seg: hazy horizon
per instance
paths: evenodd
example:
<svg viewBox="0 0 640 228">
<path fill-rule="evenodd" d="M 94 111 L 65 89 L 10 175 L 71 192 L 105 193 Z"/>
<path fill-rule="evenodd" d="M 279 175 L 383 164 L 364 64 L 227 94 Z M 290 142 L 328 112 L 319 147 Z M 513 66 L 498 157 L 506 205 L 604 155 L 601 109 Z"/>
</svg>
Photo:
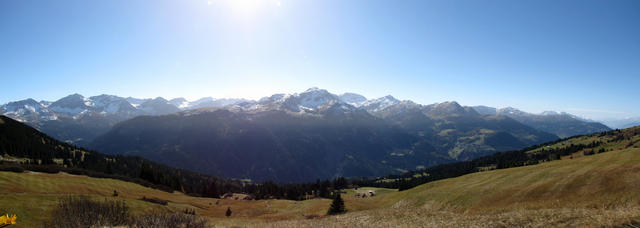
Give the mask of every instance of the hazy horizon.
<svg viewBox="0 0 640 228">
<path fill-rule="evenodd" d="M 4 80 L 0 87 L 0 104 L 23 99 L 56 100 L 73 93 L 91 96 L 102 94 L 148 98 L 161 96 L 168 99 L 182 97 L 192 100 L 204 97 L 257 99 L 277 93 L 299 93 L 311 87 L 326 89 L 335 94 L 353 91 L 370 99 L 389 95 L 423 104 L 452 101 L 468 106 L 514 107 L 528 112 L 563 111 L 594 120 L 640 116 L 638 96 L 633 94 L 640 80 L 640 1 L 547 1 L 525 2 L 499 1 L 486 2 L 408 1 L 400 3 L 383 1 L 194 0 L 190 1 L 161 0 L 151 3 L 144 1 L 122 1 L 90 2 L 72 0 L 40 2 L 0 1 L 0 75 Z"/>
</svg>

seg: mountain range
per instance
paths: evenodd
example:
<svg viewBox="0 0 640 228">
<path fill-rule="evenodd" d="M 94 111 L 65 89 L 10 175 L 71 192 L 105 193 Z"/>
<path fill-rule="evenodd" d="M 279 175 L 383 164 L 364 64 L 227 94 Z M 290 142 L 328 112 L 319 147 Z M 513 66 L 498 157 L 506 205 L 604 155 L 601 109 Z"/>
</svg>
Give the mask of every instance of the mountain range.
<svg viewBox="0 0 640 228">
<path fill-rule="evenodd" d="M 0 113 L 36 128 L 59 140 L 84 146 L 100 135 L 105 133 L 114 125 L 119 122 L 143 115 L 161 115 L 172 114 L 183 110 L 208 107 L 218 107 L 242 101 L 244 99 L 221 99 L 205 98 L 192 102 L 188 102 L 183 98 L 179 98 L 168 101 L 161 97 L 150 99 L 125 98 L 113 95 L 104 95 L 85 97 L 79 94 L 72 94 L 53 102 L 49 101 L 37 101 L 30 99 L 12 102 L 0 106 Z"/>
<path fill-rule="evenodd" d="M 571 136 L 588 134 L 596 132 L 601 132 L 611 130 L 609 127 L 601 123 L 581 118 L 577 116 L 564 112 L 545 111 L 540 114 L 535 114 L 529 113 L 510 107 L 500 109 L 484 106 L 474 106 L 473 108 L 479 113 L 485 115 L 502 115 L 507 116 L 527 125 L 543 131 L 552 133 L 562 138 L 566 138 Z"/>
<path fill-rule="evenodd" d="M 473 108 L 460 106 L 457 102 L 446 102 L 428 105 L 423 105 L 408 101 L 401 101 L 390 96 L 369 100 L 356 94 L 336 95 L 322 89 L 313 88 L 301 93 L 291 94 L 277 94 L 252 102 L 242 102 L 223 107 L 188 110 L 171 115 L 155 116 L 141 116 L 117 124 L 107 133 L 94 140 L 89 147 L 105 153 L 116 154 L 137 155 L 170 165 L 209 174 L 235 178 L 247 178 L 255 180 L 302 181 L 340 176 L 375 176 L 423 168 L 454 161 L 466 160 L 500 151 L 511 150 L 558 139 L 556 135 L 535 129 L 506 116 L 499 115 L 487 116 L 477 113 Z"/>
<path fill-rule="evenodd" d="M 623 129 L 628 128 L 636 126 L 640 126 L 640 117 L 627 117 L 629 118 L 611 119 L 606 119 L 602 121 L 606 124 L 606 125 L 612 127 L 610 128 Z"/>
<path fill-rule="evenodd" d="M 531 114 L 511 108 L 499 109 L 482 106 L 462 106 L 454 101 L 423 105 L 407 100 L 398 100 L 391 95 L 371 100 L 355 93 L 333 94 L 323 89 L 313 88 L 300 93 L 290 94 L 276 94 L 257 100 L 204 98 L 190 102 L 183 98 L 167 100 L 160 97 L 153 99 L 126 98 L 110 95 L 85 97 L 76 93 L 54 102 L 27 100 L 12 102 L 0 106 L 0 113 L 30 125 L 57 139 L 94 149 L 103 153 L 137 155 L 172 166 L 224 177 L 285 181 L 302 181 L 340 176 L 375 176 L 414 170 L 454 161 L 462 161 L 497 152 L 512 150 L 569 136 L 610 130 L 606 126 L 564 113 L 547 112 L 540 114 Z"/>
</svg>

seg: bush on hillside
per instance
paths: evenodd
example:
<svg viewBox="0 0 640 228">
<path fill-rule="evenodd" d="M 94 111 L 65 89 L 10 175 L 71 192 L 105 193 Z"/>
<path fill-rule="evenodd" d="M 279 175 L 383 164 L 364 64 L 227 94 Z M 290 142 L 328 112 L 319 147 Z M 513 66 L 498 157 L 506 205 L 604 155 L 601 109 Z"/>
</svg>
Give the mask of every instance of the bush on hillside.
<svg viewBox="0 0 640 228">
<path fill-rule="evenodd" d="M 191 214 L 158 212 L 154 212 L 139 216 L 131 216 L 129 208 L 124 201 L 112 200 L 96 201 L 83 196 L 70 197 L 61 198 L 56 208 L 52 210 L 51 215 L 52 219 L 48 222 L 43 227 L 62 228 L 93 227 L 113 227 L 118 226 L 144 228 L 169 227 L 194 228 L 203 228 L 207 227 L 207 220 L 200 217 L 195 216 L 195 211 Z"/>
<path fill-rule="evenodd" d="M 71 227 L 104 227 L 127 225 L 129 209 L 127 205 L 122 201 L 106 200 L 102 202 L 92 200 L 87 197 L 79 196 L 62 198 L 52 212 L 52 220 L 46 227 L 64 228 Z"/>
<path fill-rule="evenodd" d="M 144 196 L 139 200 L 141 200 L 152 203 L 163 205 L 168 205 L 168 201 L 167 200 L 163 200 L 158 198 L 148 198 Z"/>
</svg>

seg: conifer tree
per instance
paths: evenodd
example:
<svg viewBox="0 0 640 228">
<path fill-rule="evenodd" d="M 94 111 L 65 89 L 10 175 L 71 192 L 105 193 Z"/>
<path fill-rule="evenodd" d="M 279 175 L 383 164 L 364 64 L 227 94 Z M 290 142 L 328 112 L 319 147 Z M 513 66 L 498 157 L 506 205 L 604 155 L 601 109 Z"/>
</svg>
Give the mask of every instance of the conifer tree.
<svg viewBox="0 0 640 228">
<path fill-rule="evenodd" d="M 232 212 L 229 206 L 225 214 L 227 217 L 231 216 Z"/>
<path fill-rule="evenodd" d="M 338 192 L 331 205 L 327 213 L 327 214 L 332 215 L 338 214 L 346 212 L 344 202 L 342 198 L 341 199 L 341 194 Z"/>
</svg>

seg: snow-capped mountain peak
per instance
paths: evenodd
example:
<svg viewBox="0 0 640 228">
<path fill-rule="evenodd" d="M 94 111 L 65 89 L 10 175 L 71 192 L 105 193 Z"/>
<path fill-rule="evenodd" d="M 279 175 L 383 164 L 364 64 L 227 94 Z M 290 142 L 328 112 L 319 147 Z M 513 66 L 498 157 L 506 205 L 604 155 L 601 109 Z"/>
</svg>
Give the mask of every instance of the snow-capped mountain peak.
<svg viewBox="0 0 640 228">
<path fill-rule="evenodd" d="M 498 109 L 497 111 L 497 115 L 518 116 L 527 116 L 532 114 L 520 110 L 512 107 L 505 107 L 507 108 Z"/>
<path fill-rule="evenodd" d="M 157 98 L 150 100 L 147 101 L 141 104 L 138 108 L 148 114 L 153 115 L 159 115 L 170 114 L 175 113 L 180 111 L 181 110 L 177 107 L 171 104 L 165 99 L 161 97 L 157 97 Z"/>
<path fill-rule="evenodd" d="M 76 93 L 65 97 L 58 100 L 52 103 L 48 108 L 56 112 L 69 115 L 74 116 L 81 114 L 87 111 L 90 107 L 94 105 L 93 102 L 87 99 L 81 95 Z"/>
<path fill-rule="evenodd" d="M 339 98 L 335 95 L 330 93 L 326 90 L 314 87 L 309 89 L 308 90 L 293 97 L 295 99 L 300 103 L 297 104 L 301 107 L 312 109 L 318 108 L 319 106 L 324 105 Z"/>
<path fill-rule="evenodd" d="M 50 105 L 54 102 L 50 101 L 41 100 L 39 103 L 46 107 L 50 106 Z"/>
<path fill-rule="evenodd" d="M 94 96 L 87 99 L 93 104 L 90 110 L 98 113 L 105 114 L 120 114 L 126 116 L 132 115 L 136 110 L 136 108 L 128 102 L 125 98 L 112 95 L 102 94 L 104 95 Z"/>
<path fill-rule="evenodd" d="M 137 108 L 138 106 L 147 101 L 152 100 L 150 99 L 142 99 L 130 97 L 125 98 L 127 101 L 128 102 L 133 106 Z"/>
<path fill-rule="evenodd" d="M 238 104 L 240 103 L 250 101 L 245 99 L 229 98 L 222 98 L 218 99 L 210 97 L 206 97 L 197 100 L 193 102 L 189 102 L 188 104 L 182 103 L 180 107 L 179 105 L 178 107 L 184 110 L 188 109 L 207 108 L 214 108 L 228 106 Z"/>
<path fill-rule="evenodd" d="M 181 98 L 175 98 L 170 100 L 169 103 L 170 103 L 181 109 L 185 109 L 190 106 L 188 105 L 190 104 L 185 98 L 179 97 Z"/>
<path fill-rule="evenodd" d="M 368 100 L 367 99 L 367 98 L 359 94 L 351 93 L 345 93 L 339 96 L 340 100 L 353 106 L 358 107 Z"/>
<path fill-rule="evenodd" d="M 270 96 L 261 98 L 258 102 L 259 103 L 283 103 L 290 95 L 279 93 L 281 94 L 274 94 Z"/>
<path fill-rule="evenodd" d="M 320 89 L 316 87 L 313 87 L 301 93 L 287 94 L 275 94 L 271 96 L 262 98 L 257 102 L 248 102 L 245 106 L 247 110 L 255 111 L 266 110 L 282 110 L 299 113 L 316 113 L 319 111 L 331 106 L 340 107 L 340 104 L 345 104 L 352 108 L 354 107 L 348 104 L 340 99 L 337 95 L 331 93 L 324 89 Z"/>
<path fill-rule="evenodd" d="M 33 99 L 29 98 L 21 101 L 10 102 L 4 105 L 0 106 L 0 113 L 1 113 L 22 122 L 30 121 L 53 120 L 57 119 L 56 115 L 46 107 Z"/>
<path fill-rule="evenodd" d="M 548 116 L 555 115 L 559 115 L 561 114 L 555 111 L 544 111 L 540 114 L 543 115 Z"/>
<path fill-rule="evenodd" d="M 425 110 L 428 115 L 434 117 L 448 116 L 452 115 L 456 116 L 465 115 L 479 115 L 473 108 L 469 107 L 465 108 L 455 101 L 446 101 L 448 102 L 437 103 L 425 106 Z"/>
<path fill-rule="evenodd" d="M 361 107 L 370 112 L 376 112 L 381 111 L 389 107 L 400 103 L 401 101 L 397 99 L 390 95 L 388 95 L 383 97 L 366 101 L 361 104 Z"/>
</svg>

